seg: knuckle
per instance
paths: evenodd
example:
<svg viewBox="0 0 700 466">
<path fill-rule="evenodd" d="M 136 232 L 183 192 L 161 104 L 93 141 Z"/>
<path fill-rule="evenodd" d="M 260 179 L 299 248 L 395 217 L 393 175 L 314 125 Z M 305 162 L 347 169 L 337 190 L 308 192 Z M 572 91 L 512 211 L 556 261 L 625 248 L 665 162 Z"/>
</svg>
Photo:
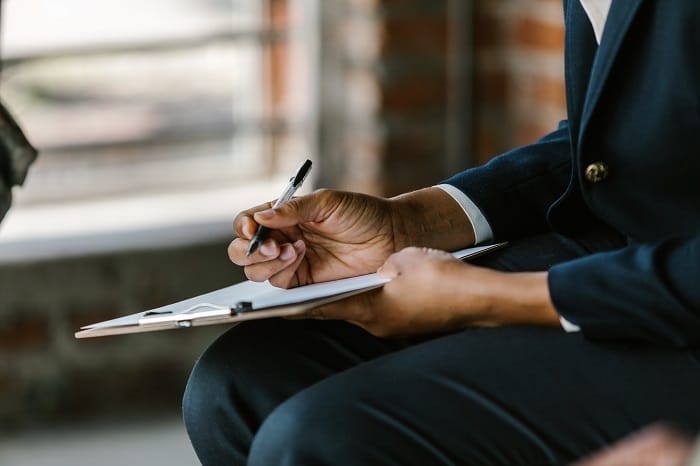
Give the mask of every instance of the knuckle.
<svg viewBox="0 0 700 466">
<path fill-rule="evenodd" d="M 259 267 L 249 266 L 244 268 L 244 272 L 247 278 L 252 281 L 259 282 L 265 281 L 269 276 L 266 272 Z"/>
<path fill-rule="evenodd" d="M 318 188 L 313 191 L 313 194 L 317 196 L 326 196 L 330 195 L 333 191 L 327 188 Z"/>
<path fill-rule="evenodd" d="M 245 231 L 244 229 L 247 224 L 252 221 L 251 217 L 246 213 L 239 213 L 234 219 L 233 225 L 233 229 L 236 234 L 240 237 L 245 236 Z"/>
<path fill-rule="evenodd" d="M 291 283 L 290 284 L 291 280 L 290 277 L 277 275 L 275 275 L 269 278 L 269 280 L 270 284 L 276 287 L 281 288 L 289 288 Z"/>
<path fill-rule="evenodd" d="M 313 196 L 316 202 L 320 203 L 321 205 L 325 205 L 332 202 L 336 196 L 336 192 L 330 189 L 326 188 L 321 188 L 313 191 Z"/>
</svg>

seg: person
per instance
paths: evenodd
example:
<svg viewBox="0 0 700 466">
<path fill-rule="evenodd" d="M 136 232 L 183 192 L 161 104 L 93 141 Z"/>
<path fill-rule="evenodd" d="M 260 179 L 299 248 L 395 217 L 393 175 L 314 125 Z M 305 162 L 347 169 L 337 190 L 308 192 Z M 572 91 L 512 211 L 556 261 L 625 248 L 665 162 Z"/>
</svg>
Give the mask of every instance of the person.
<svg viewBox="0 0 700 466">
<path fill-rule="evenodd" d="M 37 156 L 37 151 L 29 142 L 20 128 L 4 105 L 0 102 L 0 223 L 12 204 L 12 187 L 24 184 L 29 168 Z"/>
<path fill-rule="evenodd" d="M 695 0 L 565 0 L 567 121 L 535 143 L 501 155 L 484 166 L 467 170 L 438 185 L 388 199 L 323 189 L 271 210 L 269 203 L 241 212 L 233 222 L 237 236 L 228 248 L 232 261 L 244 267 L 248 278 L 286 288 L 376 271 L 391 280 L 381 289 L 316 309 L 302 320 L 263 320 L 230 329 L 214 342 L 195 364 L 182 401 L 185 425 L 197 455 L 204 465 L 561 465 L 581 458 L 653 422 L 666 421 L 694 433 L 700 426 L 700 286 L 700 156 L 700 33 L 700 4 Z M 443 251 L 492 241 L 509 241 L 511 246 L 465 265 Z M 273 229 L 272 237 L 250 258 L 244 253 L 258 224 Z"/>
</svg>

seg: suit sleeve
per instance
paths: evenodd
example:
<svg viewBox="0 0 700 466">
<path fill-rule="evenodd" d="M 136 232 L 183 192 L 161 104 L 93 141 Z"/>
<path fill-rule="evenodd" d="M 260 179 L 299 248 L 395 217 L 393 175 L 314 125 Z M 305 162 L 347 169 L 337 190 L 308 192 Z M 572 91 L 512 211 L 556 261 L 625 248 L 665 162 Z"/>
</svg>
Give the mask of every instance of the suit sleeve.
<svg viewBox="0 0 700 466">
<path fill-rule="evenodd" d="M 549 134 L 533 144 L 513 150 L 495 158 L 486 165 L 465 171 L 454 176 L 443 182 L 459 189 L 482 211 L 492 229 L 495 241 L 510 240 L 548 230 L 547 211 L 550 205 L 563 194 L 569 182 L 571 167 L 570 157 L 571 151 L 568 122 L 563 120 L 557 130 Z"/>
<path fill-rule="evenodd" d="M 652 244 L 633 244 L 621 250 L 595 254 L 554 266 L 549 271 L 550 294 L 556 309 L 564 318 L 580 326 L 585 336 L 593 339 L 614 340 L 640 340 L 662 345 L 682 348 L 700 344 L 700 236 L 670 239 Z"/>
</svg>

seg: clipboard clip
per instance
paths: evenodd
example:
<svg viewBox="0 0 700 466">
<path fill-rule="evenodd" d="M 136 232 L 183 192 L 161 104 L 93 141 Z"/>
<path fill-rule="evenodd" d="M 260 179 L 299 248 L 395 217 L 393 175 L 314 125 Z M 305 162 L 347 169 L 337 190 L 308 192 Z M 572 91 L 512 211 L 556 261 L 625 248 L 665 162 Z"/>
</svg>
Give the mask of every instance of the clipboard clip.
<svg viewBox="0 0 700 466">
<path fill-rule="evenodd" d="M 236 305 L 232 308 L 231 309 L 231 315 L 238 314 L 246 312 L 249 312 L 253 310 L 253 303 L 250 301 L 240 301 L 236 303 Z"/>
</svg>

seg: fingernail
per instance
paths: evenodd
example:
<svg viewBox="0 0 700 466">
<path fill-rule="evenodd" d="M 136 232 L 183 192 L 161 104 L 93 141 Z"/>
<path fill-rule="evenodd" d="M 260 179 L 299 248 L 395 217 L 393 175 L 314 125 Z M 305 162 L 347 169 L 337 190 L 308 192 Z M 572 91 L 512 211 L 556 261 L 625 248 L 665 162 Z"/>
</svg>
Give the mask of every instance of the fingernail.
<svg viewBox="0 0 700 466">
<path fill-rule="evenodd" d="M 305 243 L 302 241 L 304 240 L 298 240 L 292 244 L 297 254 L 301 254 L 303 253 L 305 248 Z"/>
<path fill-rule="evenodd" d="M 271 241 L 265 241 L 260 248 L 260 250 L 261 254 L 265 256 L 272 256 L 274 255 L 276 251 L 274 245 Z"/>
<path fill-rule="evenodd" d="M 282 247 L 280 255 L 280 259 L 287 261 L 293 258 L 294 256 L 294 248 L 290 245 L 286 245 Z"/>
<path fill-rule="evenodd" d="M 262 211 L 255 213 L 255 215 L 254 216 L 259 219 L 265 220 L 270 219 L 274 216 L 274 212 L 272 208 L 267 210 Z"/>
<path fill-rule="evenodd" d="M 250 221 L 244 225 L 244 234 L 245 234 L 247 238 L 251 238 L 255 235 L 256 228 L 251 219 L 251 221 Z"/>
</svg>

